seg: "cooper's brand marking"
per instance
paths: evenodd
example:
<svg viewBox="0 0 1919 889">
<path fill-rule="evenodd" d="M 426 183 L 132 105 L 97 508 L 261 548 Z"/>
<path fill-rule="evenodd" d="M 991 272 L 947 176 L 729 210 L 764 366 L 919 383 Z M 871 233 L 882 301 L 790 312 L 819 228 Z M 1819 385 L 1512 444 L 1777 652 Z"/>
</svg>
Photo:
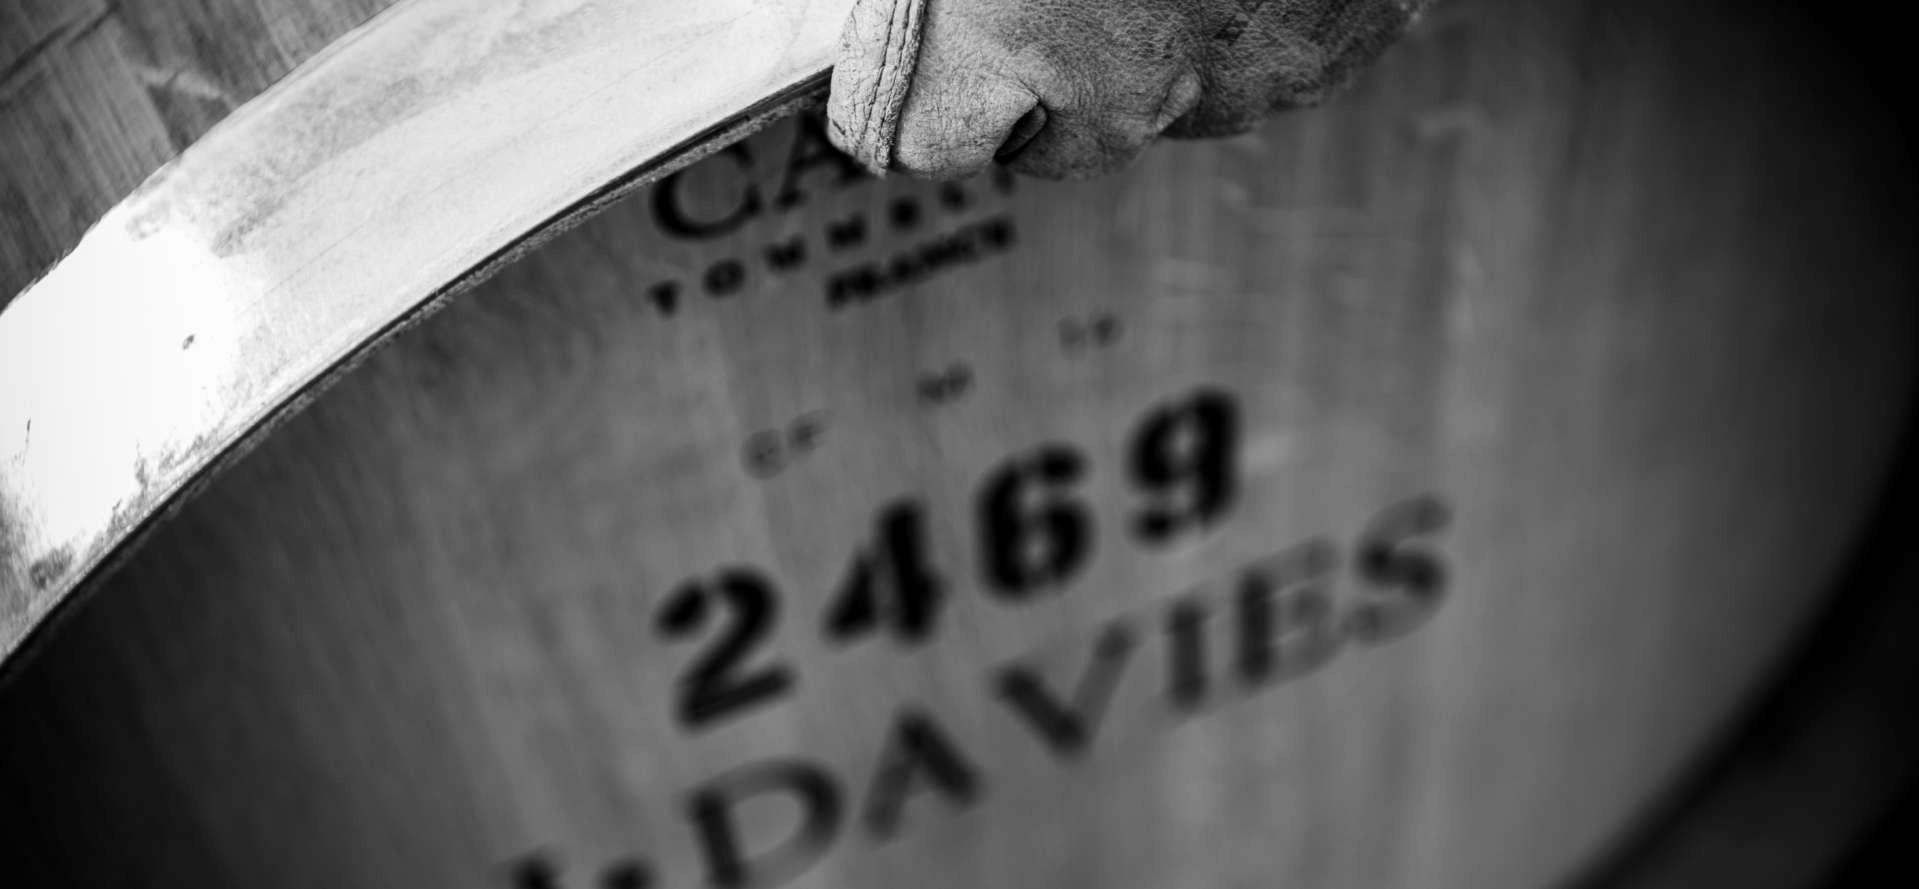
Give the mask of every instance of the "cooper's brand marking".
<svg viewBox="0 0 1919 889">
<path fill-rule="evenodd" d="M 739 254 L 711 259 L 695 274 L 656 281 L 643 289 L 646 299 L 664 316 L 674 316 L 685 306 L 687 293 L 700 293 L 713 300 L 741 295 L 754 280 L 782 280 L 827 259 L 842 261 L 884 241 L 882 235 L 921 237 L 881 259 L 858 261 L 834 269 L 821 284 L 827 307 L 836 309 L 862 304 L 940 273 L 1009 250 L 1016 240 L 1012 218 L 1000 214 L 981 221 L 966 221 L 970 214 L 1011 193 L 1015 180 L 1002 170 L 977 181 L 924 187 L 922 193 L 895 195 L 878 208 L 845 210 L 802 232 L 775 236 Z M 705 242 L 746 233 L 758 221 L 779 217 L 805 206 L 818 193 L 830 195 L 865 187 L 877 181 L 830 146 L 816 115 L 802 116 L 774 177 L 762 181 L 763 143 L 738 142 L 710 161 L 669 176 L 651 191 L 652 219 L 663 234 L 676 241 Z M 709 201 L 693 200 L 687 176 L 724 176 Z"/>
<path fill-rule="evenodd" d="M 1020 656 L 986 663 L 973 675 L 974 704 L 946 704 L 992 715 L 1034 745 L 1024 754 L 1004 744 L 982 747 L 977 721 L 953 726 L 929 700 L 905 699 L 869 735 L 877 744 L 855 769 L 802 751 L 722 765 L 702 781 L 674 791 L 682 846 L 673 860 L 715 889 L 769 889 L 791 883 L 836 850 L 883 844 L 991 800 L 1001 757 L 1037 754 L 1066 769 L 1102 748 L 1120 700 L 1154 702 L 1175 721 L 1195 718 L 1324 668 L 1349 647 L 1385 644 L 1429 621 L 1446 595 L 1447 571 L 1435 544 L 1451 522 L 1450 508 L 1436 496 L 1418 496 L 1379 510 L 1346 545 L 1326 536 L 1295 542 L 1195 587 L 1167 591 L 1149 606 L 1121 614 Z M 916 493 L 879 503 L 832 587 L 795 597 L 788 582 L 754 563 L 732 562 L 697 572 L 661 595 L 653 615 L 659 642 L 685 652 L 683 666 L 664 688 L 679 726 L 693 737 L 796 703 L 809 678 L 777 645 L 781 621 L 802 620 L 835 652 L 878 641 L 903 657 L 936 651 L 956 609 L 1031 610 L 1059 597 L 1091 595 L 1083 580 L 1099 552 L 1119 541 L 1149 553 L 1188 545 L 1217 531 L 1245 498 L 1241 468 L 1243 418 L 1232 391 L 1202 385 L 1144 409 L 1123 440 L 1121 472 L 1102 471 L 1086 450 L 1068 441 L 1046 441 L 1012 451 L 980 475 L 970 497 L 973 558 L 956 564 L 929 545 L 930 500 Z M 541 850 L 524 856 L 508 870 L 514 889 L 564 889 L 567 870 L 561 853 Z M 636 854 L 599 867 L 596 887 L 624 889 L 656 883 L 656 863 Z M 770 806 L 792 813 L 778 830 L 746 814 Z M 1101 483 L 1123 485 L 1120 497 L 1094 496 Z M 794 611 L 791 602 L 819 602 L 815 614 Z"/>
</svg>

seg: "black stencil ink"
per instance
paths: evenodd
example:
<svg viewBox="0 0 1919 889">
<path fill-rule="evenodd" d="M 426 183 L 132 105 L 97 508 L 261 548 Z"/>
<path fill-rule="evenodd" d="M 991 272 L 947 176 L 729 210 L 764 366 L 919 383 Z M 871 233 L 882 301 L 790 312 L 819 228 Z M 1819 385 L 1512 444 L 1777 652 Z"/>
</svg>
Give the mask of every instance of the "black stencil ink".
<svg viewBox="0 0 1919 889">
<path fill-rule="evenodd" d="M 1315 539 L 1248 567 L 1241 577 L 1236 602 L 1239 637 L 1237 660 L 1241 681 L 1252 687 L 1289 680 L 1316 670 L 1338 654 L 1342 641 L 1329 587 L 1336 567 L 1337 550 L 1328 540 Z"/>
<path fill-rule="evenodd" d="M 945 795 L 956 809 L 971 805 L 978 795 L 980 782 L 976 771 L 928 714 L 908 710 L 901 715 L 881 756 L 864 811 L 863 820 L 870 834 L 878 841 L 890 840 L 898 834 L 905 804 L 917 788 Z"/>
<path fill-rule="evenodd" d="M 775 203 L 782 211 L 804 204 L 807 195 L 800 182 L 811 172 L 824 171 L 834 174 L 832 180 L 837 192 L 871 178 L 859 164 L 832 146 L 825 133 L 823 124 L 817 115 L 808 114 L 800 116 L 795 138 L 790 147 L 784 168 L 781 185 Z"/>
<path fill-rule="evenodd" d="M 795 270 L 804 266 L 807 256 L 805 235 L 796 235 L 784 241 L 769 243 L 764 249 L 764 254 L 767 265 L 773 272 L 785 272 Z"/>
<path fill-rule="evenodd" d="M 979 238 L 983 244 L 997 252 L 1011 247 L 1016 240 L 1016 229 L 1010 216 L 1002 216 L 984 221 L 978 228 Z"/>
<path fill-rule="evenodd" d="M 1118 343 L 1124 326 L 1118 317 L 1109 313 L 1102 313 L 1085 319 L 1063 319 L 1058 322 L 1058 335 L 1062 349 L 1069 354 L 1074 354 L 1106 348 Z"/>
<path fill-rule="evenodd" d="M 786 467 L 785 440 L 778 430 L 767 430 L 756 433 L 748 438 L 743 450 L 743 461 L 749 473 L 757 478 L 768 478 L 777 474 Z"/>
<path fill-rule="evenodd" d="M 923 375 L 918 379 L 917 388 L 921 400 L 929 404 L 938 405 L 950 403 L 961 398 L 971 390 L 974 380 L 971 367 L 963 363 L 956 363 L 943 370 Z"/>
<path fill-rule="evenodd" d="M 512 870 L 512 886 L 516 889 L 560 889 L 559 876 L 556 866 L 544 855 L 535 854 L 528 856 L 515 864 Z"/>
<path fill-rule="evenodd" d="M 686 809 L 706 865 L 709 886 L 715 889 L 764 889 L 792 881 L 824 857 L 840 831 L 843 815 L 842 793 L 830 774 L 821 767 L 799 759 L 763 762 L 729 772 L 702 785 L 687 796 Z M 750 854 L 742 849 L 734 813 L 740 805 L 752 798 L 786 794 L 800 805 L 800 822 L 783 843 Z"/>
<path fill-rule="evenodd" d="M 827 426 L 827 414 L 816 411 L 802 415 L 791 422 L 787 428 L 761 430 L 748 437 L 742 448 L 742 462 L 749 475 L 759 479 L 773 478 L 817 448 L 824 436 Z"/>
<path fill-rule="evenodd" d="M 705 728 L 722 719 L 743 715 L 740 711 L 767 704 L 793 690 L 795 675 L 786 665 L 778 661 L 755 668 L 748 665 L 756 650 L 772 634 L 778 611 L 777 592 L 761 574 L 749 568 L 734 568 L 721 572 L 713 582 L 689 581 L 676 588 L 662 603 L 655 622 L 660 634 L 672 640 L 689 639 L 699 632 L 716 610 L 725 622 L 704 654 L 694 659 L 676 683 L 678 718 L 688 730 Z"/>
<path fill-rule="evenodd" d="M 1200 708 L 1208 696 L 1206 629 L 1208 610 L 1199 600 L 1180 600 L 1168 608 L 1164 616 L 1168 659 L 1168 697 L 1177 709 L 1189 711 Z"/>
<path fill-rule="evenodd" d="M 1002 165 L 996 165 L 991 170 L 990 177 L 997 190 L 1003 195 L 1010 195 L 1017 187 L 1017 177 L 1012 171 Z"/>
<path fill-rule="evenodd" d="M 652 192 L 654 217 L 664 232 L 677 238 L 701 240 L 716 238 L 735 231 L 760 212 L 762 203 L 758 190 L 752 184 L 753 157 L 745 142 L 732 144 L 714 157 L 730 158 L 739 168 L 739 180 L 746 183 L 738 200 L 729 211 L 712 219 L 697 219 L 687 212 L 682 199 L 681 188 L 687 173 L 696 167 L 674 173 L 659 183 Z"/>
<path fill-rule="evenodd" d="M 1062 703 L 1030 667 L 1015 665 L 1000 670 L 995 684 L 1000 697 L 1037 733 L 1048 748 L 1063 758 L 1073 758 L 1085 753 L 1116 690 L 1119 679 L 1137 642 L 1134 631 L 1122 621 L 1106 627 L 1095 646 L 1092 659 L 1077 684 L 1070 702 Z"/>
<path fill-rule="evenodd" d="M 667 281 L 654 284 L 648 289 L 647 296 L 649 300 L 661 314 L 669 317 L 675 314 L 679 303 L 680 286 L 677 282 Z"/>
<path fill-rule="evenodd" d="M 971 198 L 963 186 L 955 182 L 942 182 L 938 188 L 938 198 L 943 207 L 951 211 L 961 211 L 971 204 Z"/>
<path fill-rule="evenodd" d="M 1230 394 L 1216 389 L 1203 389 L 1188 398 L 1148 413 L 1134 438 L 1129 457 L 1129 472 L 1136 486 L 1149 497 L 1149 505 L 1135 516 L 1133 531 L 1147 543 L 1161 544 L 1184 532 L 1205 529 L 1228 513 L 1237 498 L 1240 425 L 1237 405 Z"/>
<path fill-rule="evenodd" d="M 1438 497 L 1424 496 L 1387 507 L 1366 529 L 1356 550 L 1355 567 L 1360 580 L 1373 592 L 1348 615 L 1347 630 L 1358 641 L 1375 644 L 1399 638 L 1421 625 L 1439 608 L 1446 594 L 1447 572 L 1445 564 L 1429 540 L 1451 524 L 1451 509 Z"/>
<path fill-rule="evenodd" d="M 829 606 L 823 632 L 828 640 L 846 644 L 881 631 L 890 631 L 899 642 L 914 646 L 930 639 L 946 586 L 929 562 L 922 503 L 908 498 L 890 503 L 879 515 L 876 544 L 857 553 L 845 580 Z"/>
<path fill-rule="evenodd" d="M 646 863 L 634 859 L 616 864 L 609 868 L 602 878 L 602 886 L 606 889 L 650 889 L 654 885 L 653 872 Z"/>
<path fill-rule="evenodd" d="M 1014 226 L 1010 218 L 1002 216 L 981 221 L 923 241 L 880 260 L 863 262 L 833 273 L 823 284 L 828 308 L 837 310 L 869 303 L 926 280 L 942 272 L 979 261 L 1010 248 L 1015 238 Z"/>
<path fill-rule="evenodd" d="M 745 268 L 739 261 L 732 259 L 723 259 L 712 264 L 707 270 L 703 278 L 705 289 L 709 296 L 718 297 L 730 296 L 738 291 L 743 285 L 745 280 Z"/>
<path fill-rule="evenodd" d="M 546 855 L 537 853 L 524 858 L 513 867 L 511 886 L 515 889 L 563 889 L 560 871 Z M 597 884 L 598 889 L 652 889 L 654 877 L 651 866 L 641 859 L 625 859 L 610 866 L 603 872 Z"/>
<path fill-rule="evenodd" d="M 889 216 L 894 228 L 903 231 L 914 229 L 919 225 L 922 216 L 920 206 L 915 198 L 908 196 L 895 199 L 889 206 Z"/>
<path fill-rule="evenodd" d="M 801 452 L 810 451 L 817 446 L 825 431 L 827 418 L 824 412 L 815 411 L 804 414 L 794 420 L 788 429 L 788 439 L 792 448 Z"/>
<path fill-rule="evenodd" d="M 1083 566 L 1092 552 L 1094 519 L 1084 505 L 1068 493 L 1085 477 L 1087 460 L 1069 445 L 1049 444 L 1006 463 L 987 478 L 977 499 L 977 528 L 980 541 L 983 579 L 989 590 L 999 597 L 1015 601 L 1026 600 L 1038 593 L 1059 588 Z"/>
<path fill-rule="evenodd" d="M 835 252 L 857 247 L 865 242 L 867 234 L 867 223 L 864 215 L 856 213 L 843 219 L 827 222 L 826 227 L 827 244 Z"/>
</svg>

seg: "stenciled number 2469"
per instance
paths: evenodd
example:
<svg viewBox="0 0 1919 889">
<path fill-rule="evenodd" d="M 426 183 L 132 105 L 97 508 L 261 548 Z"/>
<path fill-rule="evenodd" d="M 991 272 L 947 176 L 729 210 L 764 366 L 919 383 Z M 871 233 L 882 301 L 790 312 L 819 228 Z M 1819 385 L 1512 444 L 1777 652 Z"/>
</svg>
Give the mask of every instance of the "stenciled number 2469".
<svg viewBox="0 0 1919 889">
<path fill-rule="evenodd" d="M 1096 532 L 1095 515 L 1075 493 L 1091 472 L 1087 456 L 1072 445 L 1052 441 L 1005 459 L 982 479 L 973 499 L 979 581 L 990 596 L 1008 604 L 1062 589 L 1091 559 Z M 779 611 L 779 590 L 762 570 L 736 564 L 681 583 L 664 596 L 656 614 L 656 629 L 670 641 L 712 636 L 676 681 L 676 715 L 688 729 L 704 728 L 789 694 L 798 682 L 792 668 L 776 659 L 754 665 L 756 649 L 773 635 Z M 1140 500 L 1127 518 L 1128 532 L 1145 546 L 1160 547 L 1216 524 L 1233 507 L 1239 488 L 1240 413 L 1235 398 L 1221 389 L 1206 387 L 1150 410 L 1139 422 L 1128 443 L 1126 473 Z M 915 646 L 931 640 L 949 583 L 929 557 L 923 502 L 904 496 L 886 503 L 878 512 L 874 540 L 857 554 L 825 610 L 822 631 L 830 641 L 846 644 L 871 635 L 891 633 L 902 645 Z"/>
</svg>

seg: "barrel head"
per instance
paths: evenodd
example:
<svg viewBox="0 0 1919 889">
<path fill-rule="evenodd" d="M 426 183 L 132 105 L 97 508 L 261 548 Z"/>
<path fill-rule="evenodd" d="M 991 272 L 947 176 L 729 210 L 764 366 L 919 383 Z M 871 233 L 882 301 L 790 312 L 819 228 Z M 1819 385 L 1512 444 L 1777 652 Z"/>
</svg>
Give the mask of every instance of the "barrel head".
<svg viewBox="0 0 1919 889">
<path fill-rule="evenodd" d="M 393 339 L 159 526 L 0 695 L 0 819 L 23 864 L 80 884 L 553 887 L 1538 886 L 1567 878 L 1618 837 L 1745 698 L 1820 603 L 1865 515 L 1911 393 L 1912 284 L 1905 175 L 1883 123 L 1783 18 L 1738 19 L 1716 7 L 1564 3 L 1446 3 L 1350 94 L 1234 141 L 1160 144 L 1127 173 L 1091 182 L 873 180 L 827 145 L 815 117 L 791 118 L 604 209 Z"/>
</svg>

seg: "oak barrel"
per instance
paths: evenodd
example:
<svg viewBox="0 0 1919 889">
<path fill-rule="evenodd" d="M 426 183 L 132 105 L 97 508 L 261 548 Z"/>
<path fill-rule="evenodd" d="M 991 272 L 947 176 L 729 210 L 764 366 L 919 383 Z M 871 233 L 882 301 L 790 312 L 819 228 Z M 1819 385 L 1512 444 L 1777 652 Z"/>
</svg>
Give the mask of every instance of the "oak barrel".
<svg viewBox="0 0 1919 889">
<path fill-rule="evenodd" d="M 615 202 L 400 332 L 158 518 L 11 660 L 0 696 L 0 871 L 8 885 L 469 887 L 1078 886 L 1541 887 L 1575 878 L 1616 845 L 1774 677 L 1842 577 L 1899 445 L 1914 374 L 1910 181 L 1894 119 L 1823 36 L 1783 5 L 1459 1 L 1443 3 L 1350 92 L 1237 140 L 1159 144 L 1125 173 L 1091 182 L 873 180 L 829 148 L 814 116 L 789 116 Z M 11 1 L 0 7 L 0 294 L 26 288 L 147 175 L 305 60 L 383 22 L 379 0 Z M 534 36 L 499 50 L 536 52 L 590 2 L 472 4 Z"/>
</svg>

